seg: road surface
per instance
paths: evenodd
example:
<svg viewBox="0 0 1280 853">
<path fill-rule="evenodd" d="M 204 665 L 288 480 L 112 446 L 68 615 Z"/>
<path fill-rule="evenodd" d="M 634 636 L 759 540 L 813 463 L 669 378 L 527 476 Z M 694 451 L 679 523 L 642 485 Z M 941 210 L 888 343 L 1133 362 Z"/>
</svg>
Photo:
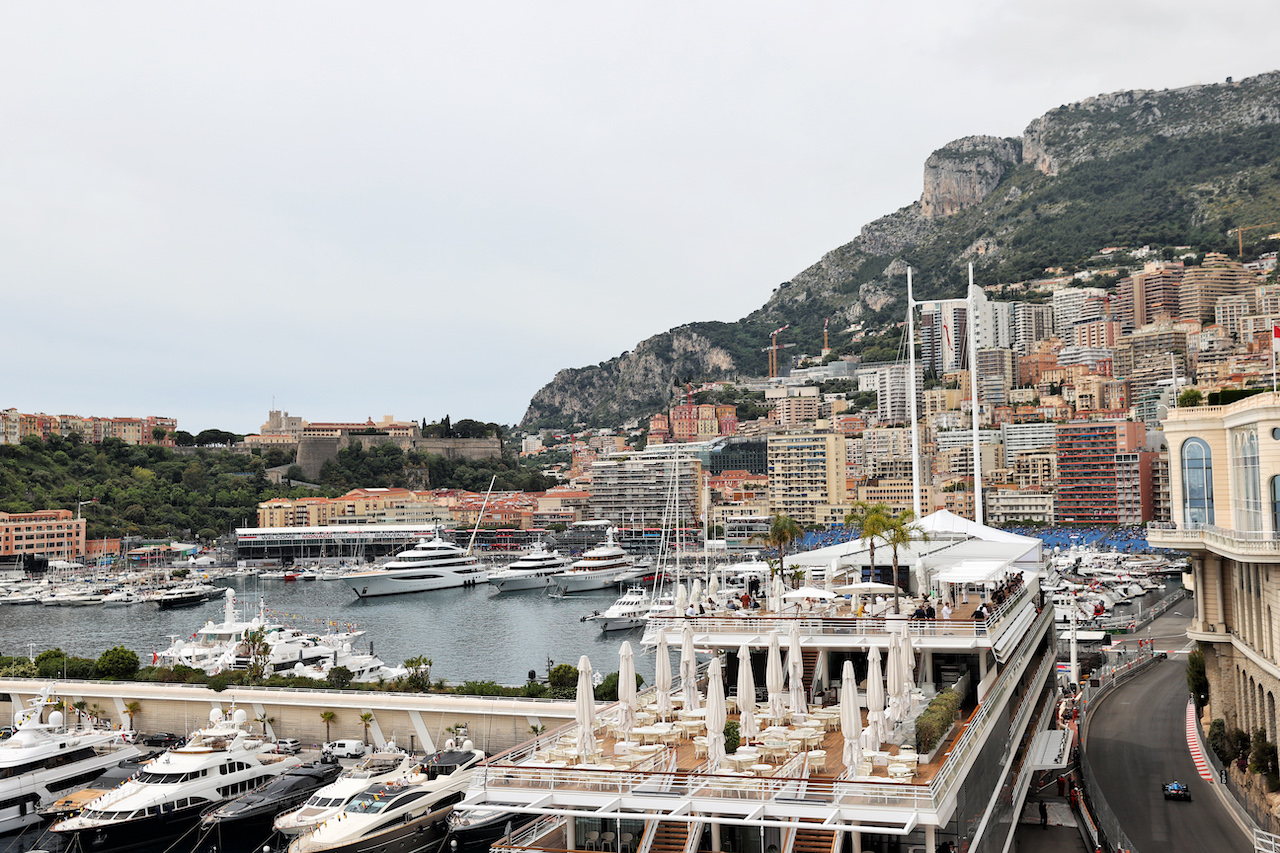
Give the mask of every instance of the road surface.
<svg viewBox="0 0 1280 853">
<path fill-rule="evenodd" d="M 1219 796 L 1196 771 L 1186 740 L 1187 689 L 1185 679 L 1185 655 L 1159 662 L 1103 698 L 1093 711 L 1088 733 L 1087 751 L 1094 775 L 1107 801 L 1137 851 L 1141 853 L 1224 853 L 1252 851 L 1253 845 Z M 1162 785 L 1175 779 L 1189 784 L 1192 802 L 1163 800 Z"/>
</svg>

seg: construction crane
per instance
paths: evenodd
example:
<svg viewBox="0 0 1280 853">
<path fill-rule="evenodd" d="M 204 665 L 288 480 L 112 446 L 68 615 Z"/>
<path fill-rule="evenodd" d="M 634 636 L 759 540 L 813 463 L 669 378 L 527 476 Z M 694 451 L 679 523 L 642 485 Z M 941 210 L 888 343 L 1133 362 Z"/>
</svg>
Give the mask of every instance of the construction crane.
<svg viewBox="0 0 1280 853">
<path fill-rule="evenodd" d="M 1226 233 L 1230 234 L 1234 231 L 1238 236 L 1238 259 L 1242 259 L 1243 245 L 1243 233 L 1247 231 L 1279 225 L 1280 221 L 1255 225 L 1231 229 Z"/>
<path fill-rule="evenodd" d="M 777 376 L 778 365 L 777 354 L 780 349 L 786 349 L 796 345 L 792 343 L 780 345 L 777 342 L 777 336 L 782 332 L 789 328 L 789 324 L 775 330 L 770 336 L 771 345 L 760 351 L 769 353 L 769 378 L 773 378 Z"/>
</svg>

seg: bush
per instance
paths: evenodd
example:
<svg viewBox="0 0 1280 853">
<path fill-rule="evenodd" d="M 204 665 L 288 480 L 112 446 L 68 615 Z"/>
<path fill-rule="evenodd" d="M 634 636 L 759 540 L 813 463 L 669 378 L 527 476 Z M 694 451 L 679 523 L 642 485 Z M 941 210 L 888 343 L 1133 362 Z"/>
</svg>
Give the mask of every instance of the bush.
<svg viewBox="0 0 1280 853">
<path fill-rule="evenodd" d="M 1201 708 L 1207 703 L 1209 689 L 1205 666 L 1205 659 L 1203 651 L 1198 648 L 1188 654 L 1186 669 L 1186 682 L 1197 708 Z"/>
<path fill-rule="evenodd" d="M 1225 721 L 1221 718 L 1212 720 L 1207 737 L 1208 744 L 1220 761 L 1225 765 L 1236 757 L 1229 753 L 1229 745 Z"/>
<path fill-rule="evenodd" d="M 522 689 L 522 696 L 529 698 L 544 698 L 548 695 L 549 691 L 547 686 L 531 679 Z"/>
<path fill-rule="evenodd" d="M 578 677 L 578 671 L 576 667 L 570 664 L 558 664 L 549 671 L 548 683 L 551 688 L 569 688 L 576 689 L 576 685 Z"/>
<path fill-rule="evenodd" d="M 933 750 L 940 740 L 949 730 L 956 719 L 962 703 L 962 696 L 953 689 L 949 688 L 938 693 L 916 720 L 916 748 L 919 753 L 924 754 Z"/>
<path fill-rule="evenodd" d="M 328 687 L 339 689 L 346 689 L 351 683 L 354 676 L 353 672 L 349 668 L 342 666 L 335 666 L 330 669 L 326 675 L 326 682 Z"/>
<path fill-rule="evenodd" d="M 741 741 L 739 723 L 736 721 L 730 720 L 725 723 L 724 732 L 725 742 L 724 747 L 726 754 L 734 752 L 738 747 Z"/>
<path fill-rule="evenodd" d="M 99 675 L 104 678 L 123 679 L 132 678 L 139 670 L 139 659 L 136 653 L 122 646 L 115 646 L 103 652 L 96 662 L 96 668 Z"/>
</svg>

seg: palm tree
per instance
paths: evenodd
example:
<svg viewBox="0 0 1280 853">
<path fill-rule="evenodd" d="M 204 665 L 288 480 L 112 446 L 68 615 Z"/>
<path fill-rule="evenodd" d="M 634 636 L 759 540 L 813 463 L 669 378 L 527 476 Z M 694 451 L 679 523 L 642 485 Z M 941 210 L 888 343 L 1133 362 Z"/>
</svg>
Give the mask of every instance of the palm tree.
<svg viewBox="0 0 1280 853">
<path fill-rule="evenodd" d="M 759 538 L 767 545 L 777 548 L 779 553 L 778 562 L 779 571 L 785 571 L 785 550 L 788 545 L 803 535 L 803 531 L 794 519 L 784 515 L 775 514 L 772 518 L 769 530 Z"/>
<path fill-rule="evenodd" d="M 899 613 L 899 590 L 898 579 L 899 557 L 899 547 L 908 547 L 914 541 L 928 541 L 927 532 L 918 524 L 914 522 L 914 513 L 911 509 L 889 519 L 887 527 L 882 536 L 884 542 L 892 547 L 893 561 L 894 613 Z"/>
<path fill-rule="evenodd" d="M 270 655 L 270 646 L 266 639 L 264 630 L 260 628 L 249 632 L 244 639 L 250 658 L 248 669 L 248 676 L 250 680 L 255 682 L 261 680 L 265 675 Z"/>
<path fill-rule="evenodd" d="M 266 715 L 265 711 L 254 719 L 261 725 L 264 739 L 267 735 L 267 727 L 274 723 L 274 717 Z"/>
<path fill-rule="evenodd" d="M 868 545 L 871 574 L 871 579 L 875 580 L 875 564 L 874 557 L 877 537 L 883 537 L 890 524 L 891 511 L 885 503 L 869 504 L 865 502 L 857 502 L 851 512 L 845 516 L 845 526 L 859 530 L 859 539 L 866 541 Z"/>
<path fill-rule="evenodd" d="M 330 726 L 336 719 L 336 713 L 331 710 L 325 710 L 320 713 L 320 718 L 325 725 L 326 730 L 325 743 L 331 742 L 330 731 Z"/>
<path fill-rule="evenodd" d="M 132 701 L 124 705 L 124 712 L 128 719 L 128 729 L 134 729 L 134 716 L 140 713 L 141 707 L 140 702 L 136 701 Z"/>
<path fill-rule="evenodd" d="M 365 712 L 360 715 L 360 719 L 364 727 L 364 739 L 365 743 L 369 743 L 369 732 L 371 723 L 374 721 L 374 714 L 371 712 Z"/>
</svg>

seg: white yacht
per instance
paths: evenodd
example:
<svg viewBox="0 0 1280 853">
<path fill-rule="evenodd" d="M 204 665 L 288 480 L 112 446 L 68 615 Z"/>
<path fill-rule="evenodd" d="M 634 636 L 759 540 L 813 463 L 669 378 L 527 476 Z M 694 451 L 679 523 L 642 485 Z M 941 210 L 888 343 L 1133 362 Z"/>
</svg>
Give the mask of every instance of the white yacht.
<svg viewBox="0 0 1280 853">
<path fill-rule="evenodd" d="M 419 853 L 439 850 L 448 829 L 444 820 L 462 798 L 472 780 L 474 768 L 484 757 L 484 753 L 465 740 L 461 748 L 447 748 L 429 757 L 418 767 L 416 775 L 400 783 L 379 783 L 368 785 L 342 809 L 340 820 L 327 821 L 310 833 L 293 840 L 288 853 Z"/>
<path fill-rule="evenodd" d="M 362 598 L 425 591 L 478 584 L 486 581 L 489 569 L 464 549 L 437 536 L 430 540 L 422 540 L 416 545 L 395 555 L 393 559 L 373 570 L 348 574 L 342 579 Z"/>
<path fill-rule="evenodd" d="M 199 821 L 202 811 L 244 793 L 302 763 L 296 757 L 272 753 L 272 746 L 246 729 L 247 711 L 236 709 L 229 720 L 216 710 L 210 712 L 210 725 L 192 735 L 186 744 L 171 750 L 147 765 L 146 769 L 109 792 L 88 803 L 80 815 L 56 823 L 50 828 L 84 851 L 117 850 L 147 844 L 155 844 L 182 835 Z"/>
<path fill-rule="evenodd" d="M 56 706 L 51 683 L 16 716 L 14 735 L 0 742 L 0 833 L 15 831 L 39 821 L 38 809 L 51 803 L 68 790 L 81 787 L 121 761 L 139 755 L 139 750 L 122 739 L 121 732 L 87 729 L 66 729 L 62 712 L 52 711 L 46 724 L 41 722 L 42 711 Z"/>
<path fill-rule="evenodd" d="M 609 528 L 605 542 L 587 552 L 566 571 L 550 576 L 551 583 L 558 594 L 563 594 L 602 589 L 636 578 L 638 574 L 633 558 L 615 542 L 615 528 Z"/>
<path fill-rule="evenodd" d="M 488 582 L 500 592 L 531 589 L 542 589 L 546 587 L 550 576 L 565 571 L 570 565 L 569 559 L 557 551 L 550 550 L 539 540 L 530 552 L 503 569 L 489 573 Z"/>
<path fill-rule="evenodd" d="M 597 623 L 604 632 L 620 630 L 630 630 L 644 625 L 650 612 L 652 603 L 648 592 L 643 587 L 632 586 L 606 610 L 584 617 L 582 621 L 591 621 Z"/>
<path fill-rule="evenodd" d="M 275 830 L 287 836 L 295 836 L 310 832 L 325 821 L 340 814 L 346 806 L 370 786 L 403 783 L 418 773 L 418 760 L 408 753 L 388 750 L 376 752 L 364 758 L 333 782 L 317 791 L 298 808 L 277 817 L 274 823 Z"/>
</svg>

